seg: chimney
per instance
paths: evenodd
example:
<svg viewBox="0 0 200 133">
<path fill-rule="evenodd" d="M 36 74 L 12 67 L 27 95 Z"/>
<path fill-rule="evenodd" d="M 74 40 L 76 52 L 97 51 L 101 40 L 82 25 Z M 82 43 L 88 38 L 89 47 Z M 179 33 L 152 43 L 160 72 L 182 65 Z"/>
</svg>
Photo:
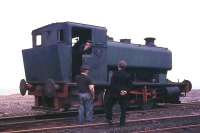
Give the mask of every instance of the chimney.
<svg viewBox="0 0 200 133">
<path fill-rule="evenodd" d="M 131 43 L 131 39 L 120 39 L 121 44 L 122 43 L 126 43 L 130 44 Z"/>
<path fill-rule="evenodd" d="M 151 37 L 148 37 L 144 39 L 145 41 L 145 45 L 151 47 L 155 47 L 154 40 L 155 42 L 155 38 Z"/>
</svg>

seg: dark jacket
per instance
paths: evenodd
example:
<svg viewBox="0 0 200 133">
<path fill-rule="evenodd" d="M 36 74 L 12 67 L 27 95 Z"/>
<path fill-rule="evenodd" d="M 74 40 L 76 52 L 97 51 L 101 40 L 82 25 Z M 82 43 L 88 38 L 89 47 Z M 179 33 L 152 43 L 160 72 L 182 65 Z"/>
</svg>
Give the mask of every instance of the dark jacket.
<svg viewBox="0 0 200 133">
<path fill-rule="evenodd" d="M 120 70 L 116 72 L 112 75 L 111 79 L 110 90 L 110 91 L 112 95 L 120 95 L 120 91 L 123 90 L 128 90 L 130 88 L 131 84 L 131 78 L 129 74 L 124 70 Z"/>
<path fill-rule="evenodd" d="M 80 94 L 81 93 L 91 93 L 89 88 L 90 87 L 88 86 L 93 84 L 90 78 L 89 77 L 89 76 L 82 74 L 78 75 L 77 75 L 75 79 L 77 83 L 77 88 Z"/>
</svg>

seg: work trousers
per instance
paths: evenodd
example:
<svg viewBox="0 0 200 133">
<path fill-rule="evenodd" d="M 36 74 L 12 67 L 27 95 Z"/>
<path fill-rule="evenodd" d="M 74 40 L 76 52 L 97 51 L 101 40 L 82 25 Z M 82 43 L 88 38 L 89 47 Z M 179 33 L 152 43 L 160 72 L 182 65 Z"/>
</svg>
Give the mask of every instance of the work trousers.
<svg viewBox="0 0 200 133">
<path fill-rule="evenodd" d="M 121 111 L 120 120 L 120 126 L 124 126 L 125 124 L 126 114 L 127 102 L 127 98 L 123 96 L 116 96 L 108 95 L 107 99 L 106 100 L 105 107 L 106 105 L 106 119 L 108 120 L 112 120 L 112 109 L 114 104 L 118 102 L 120 106 Z"/>
<path fill-rule="evenodd" d="M 90 93 L 79 93 L 80 102 L 79 111 L 79 120 L 80 124 L 83 124 L 84 121 L 91 122 L 93 121 L 93 99 Z"/>
</svg>

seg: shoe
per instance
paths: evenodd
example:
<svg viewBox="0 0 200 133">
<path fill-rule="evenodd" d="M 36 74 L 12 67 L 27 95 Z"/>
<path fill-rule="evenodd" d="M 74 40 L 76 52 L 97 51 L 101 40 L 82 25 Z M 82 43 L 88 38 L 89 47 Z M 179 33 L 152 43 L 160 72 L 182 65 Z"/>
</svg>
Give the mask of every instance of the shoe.
<svg viewBox="0 0 200 133">
<path fill-rule="evenodd" d="M 114 124 L 113 123 L 113 121 L 108 119 L 107 118 L 107 123 L 110 125 Z"/>
<path fill-rule="evenodd" d="M 93 120 L 86 120 L 87 124 L 92 124 L 93 122 Z"/>
<path fill-rule="evenodd" d="M 60 108 L 59 111 L 60 112 L 64 112 L 66 110 L 64 108 Z"/>
<path fill-rule="evenodd" d="M 120 123 L 120 127 L 125 127 L 125 123 Z"/>
</svg>

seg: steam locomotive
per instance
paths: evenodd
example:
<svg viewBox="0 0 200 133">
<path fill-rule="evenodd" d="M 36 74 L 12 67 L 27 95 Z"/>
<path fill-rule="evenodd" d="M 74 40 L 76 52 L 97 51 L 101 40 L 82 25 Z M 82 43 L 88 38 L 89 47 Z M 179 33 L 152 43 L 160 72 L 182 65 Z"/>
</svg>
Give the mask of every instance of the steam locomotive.
<svg viewBox="0 0 200 133">
<path fill-rule="evenodd" d="M 93 42 L 91 53 L 82 55 L 80 65 L 90 65 L 90 75 L 89 75 L 95 84 L 95 99 L 94 101 L 95 107 L 102 107 L 107 96 L 106 91 L 109 87 L 110 79 L 113 73 L 117 68 L 117 63 L 121 60 L 127 61 L 128 66 L 127 70 L 130 74 L 132 79 L 132 88 L 128 93 L 128 105 L 147 105 L 151 103 L 180 103 L 179 98 L 191 90 L 192 86 L 191 82 L 189 80 L 185 80 L 182 82 L 173 82 L 167 79 L 167 72 L 172 69 L 172 54 L 169 49 L 156 46 L 154 42 L 155 38 L 150 37 L 145 39 L 145 45 L 131 43 L 131 39 L 120 39 L 120 42 L 117 42 L 107 35 L 107 29 L 103 27 L 85 24 L 70 22 L 64 22 L 60 23 L 56 23 L 50 24 L 32 31 L 32 48 L 22 50 L 26 80 L 22 79 L 20 82 L 20 91 L 22 95 L 26 95 L 27 90 L 29 95 L 35 95 L 35 107 L 47 107 L 57 109 L 65 108 L 66 109 L 77 108 L 78 104 L 78 92 L 76 88 L 76 84 L 73 80 L 75 67 L 74 67 L 73 62 L 76 58 L 73 53 L 73 49 L 77 44 L 81 45 L 87 40 L 92 40 Z"/>
</svg>

